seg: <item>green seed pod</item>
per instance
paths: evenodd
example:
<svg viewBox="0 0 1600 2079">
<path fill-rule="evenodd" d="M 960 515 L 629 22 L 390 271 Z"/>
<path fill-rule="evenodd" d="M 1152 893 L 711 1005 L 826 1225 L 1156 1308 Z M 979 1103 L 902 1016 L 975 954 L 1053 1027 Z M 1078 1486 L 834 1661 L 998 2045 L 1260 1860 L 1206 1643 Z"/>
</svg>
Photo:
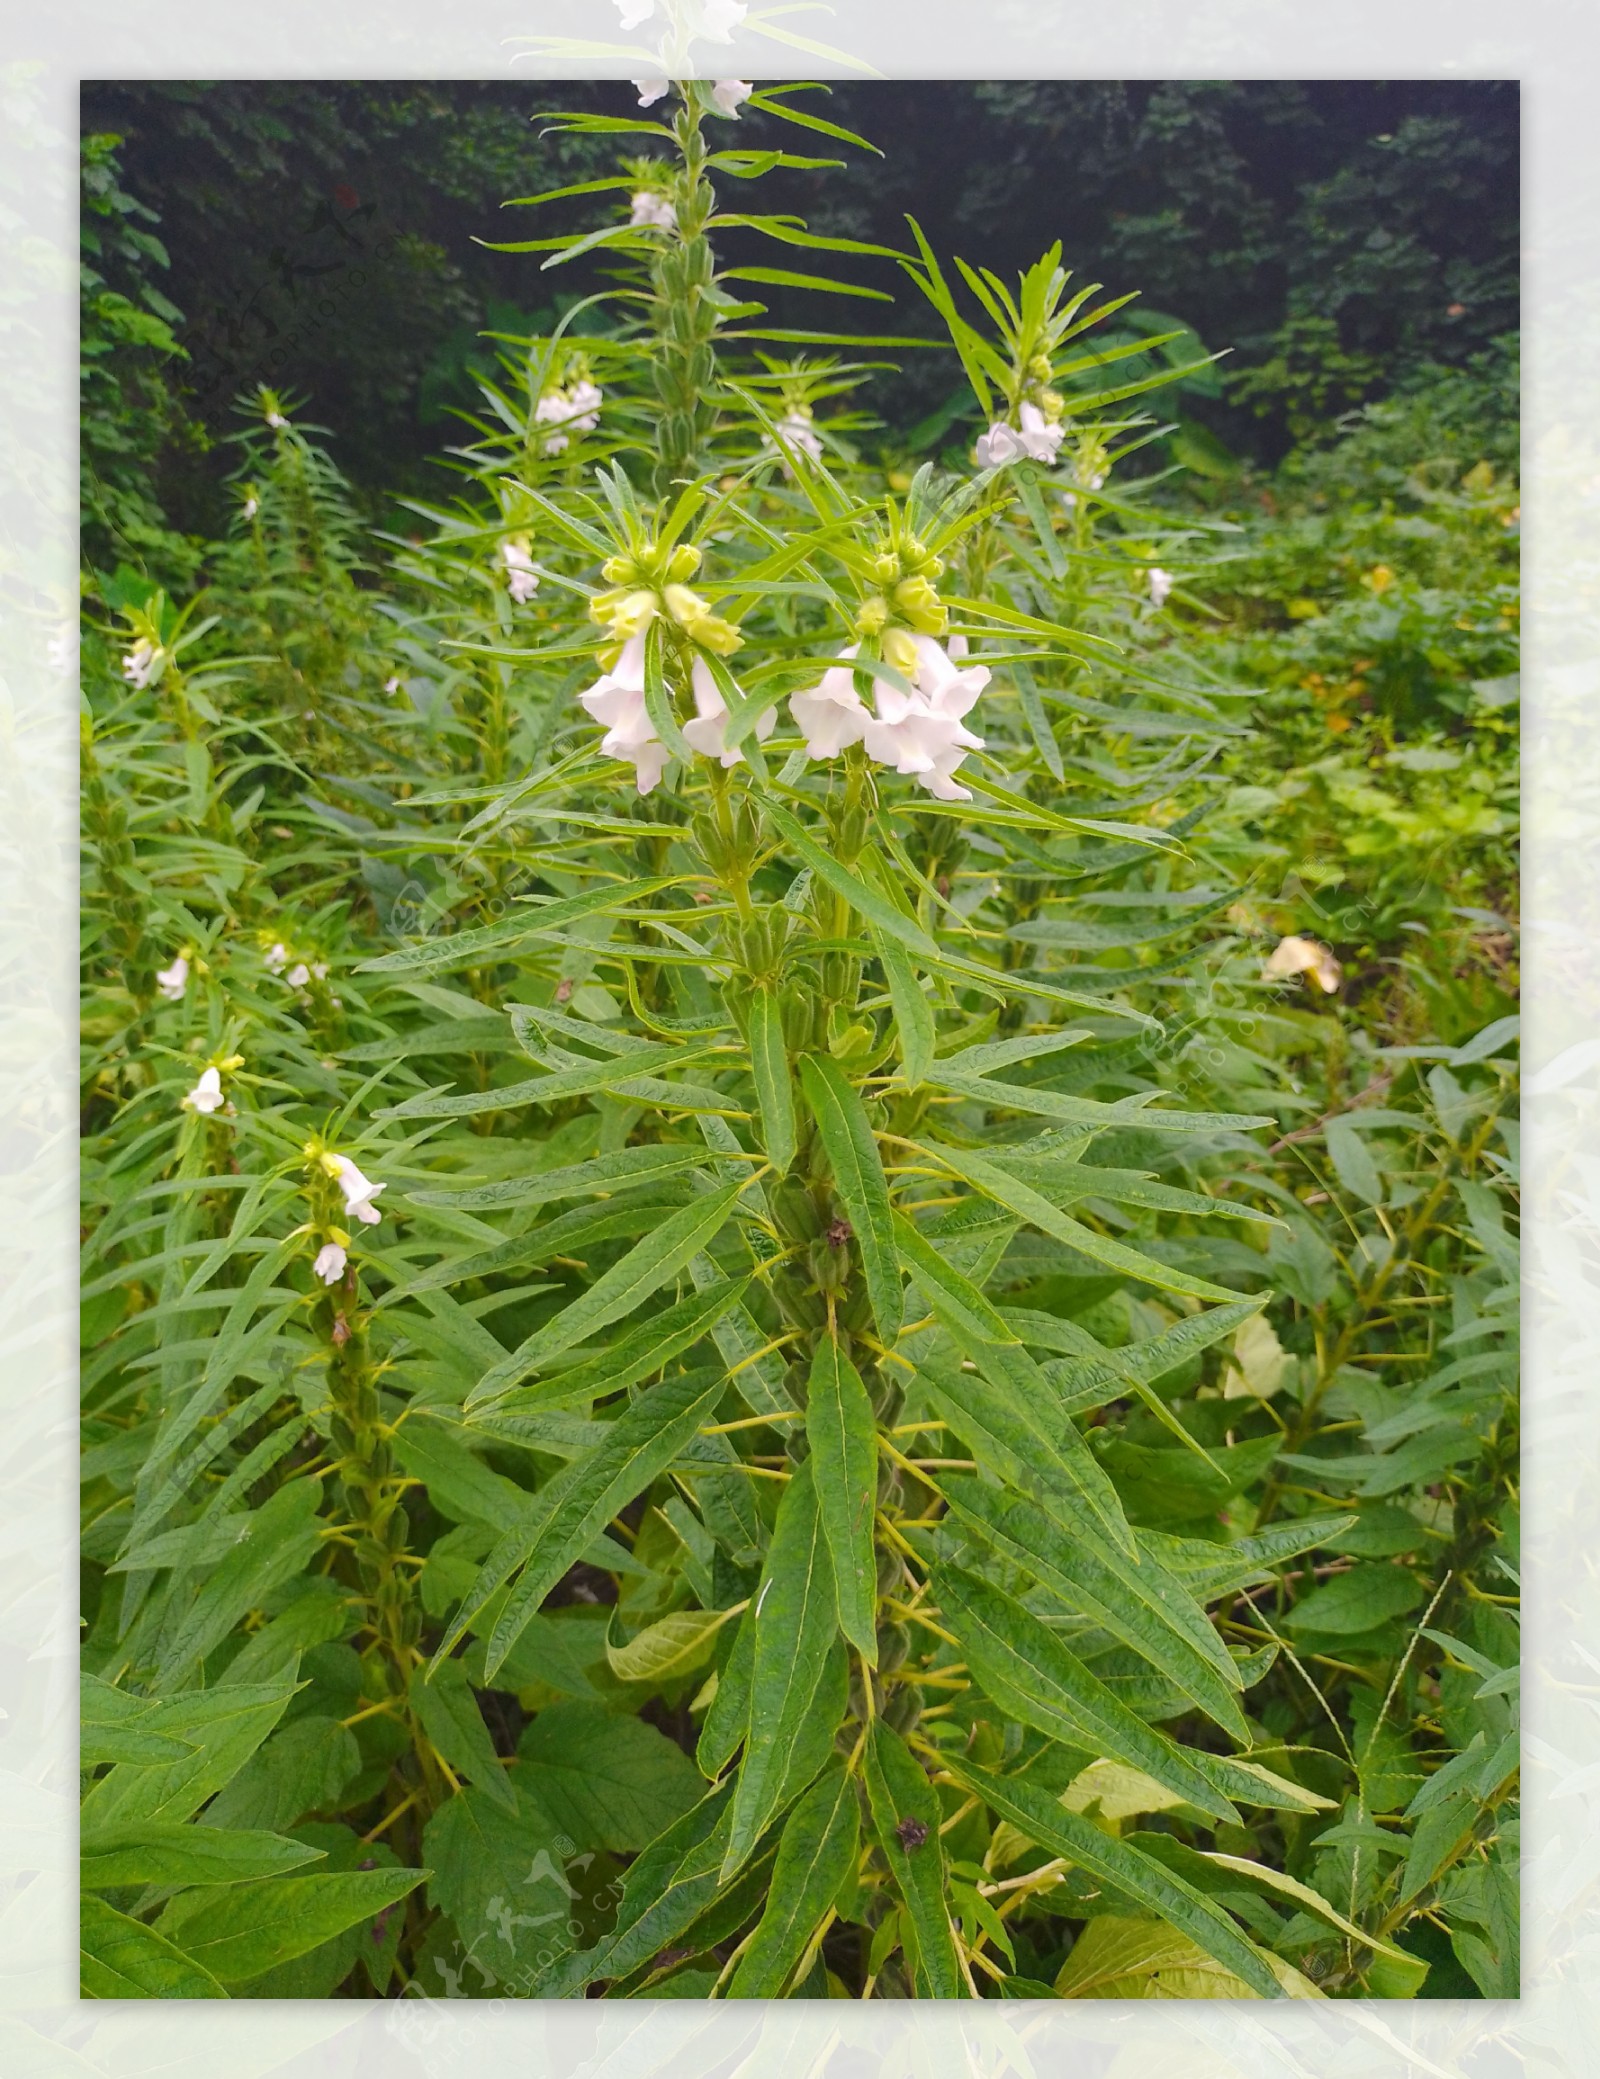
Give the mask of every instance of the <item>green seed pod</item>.
<svg viewBox="0 0 1600 2079">
<path fill-rule="evenodd" d="M 898 1623 L 887 1623 L 877 1629 L 878 1661 L 880 1672 L 886 1674 L 904 1665 L 910 1646 L 910 1636 L 906 1627 Z"/>
<path fill-rule="evenodd" d="M 906 1683 L 897 1686 L 883 1708 L 882 1716 L 886 1725 L 903 1734 L 913 1729 L 921 1715 L 922 1703 L 920 1693 L 912 1683 Z"/>
</svg>

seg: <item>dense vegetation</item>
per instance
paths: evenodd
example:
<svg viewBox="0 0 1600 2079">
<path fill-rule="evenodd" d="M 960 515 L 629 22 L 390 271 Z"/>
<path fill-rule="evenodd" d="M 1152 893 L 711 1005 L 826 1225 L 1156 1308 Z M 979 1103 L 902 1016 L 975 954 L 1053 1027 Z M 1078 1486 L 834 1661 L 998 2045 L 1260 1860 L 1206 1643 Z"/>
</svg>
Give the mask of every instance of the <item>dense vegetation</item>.
<svg viewBox="0 0 1600 2079">
<path fill-rule="evenodd" d="M 1152 329 L 1050 250 L 1014 277 L 805 226 L 763 197 L 864 149 L 814 92 L 763 89 L 729 121 L 700 87 L 620 118 L 567 117 L 593 186 L 532 213 L 520 266 L 580 283 L 559 322 L 507 339 L 454 455 L 455 495 L 410 500 L 404 530 L 377 537 L 298 397 L 261 388 L 240 402 L 225 540 L 172 528 L 137 463 L 170 435 L 159 247 L 103 144 L 86 173 L 84 1981 L 91 1996 L 1458 1997 L 1517 1990 L 1515 367 L 1502 337 L 1455 371 L 1427 367 L 1291 454 L 1264 491 L 1177 471 L 1166 401 L 1212 379 L 1185 328 Z M 943 424 L 886 428 L 873 387 L 919 303 L 945 327 Z M 839 269 L 821 341 L 763 307 Z"/>
</svg>

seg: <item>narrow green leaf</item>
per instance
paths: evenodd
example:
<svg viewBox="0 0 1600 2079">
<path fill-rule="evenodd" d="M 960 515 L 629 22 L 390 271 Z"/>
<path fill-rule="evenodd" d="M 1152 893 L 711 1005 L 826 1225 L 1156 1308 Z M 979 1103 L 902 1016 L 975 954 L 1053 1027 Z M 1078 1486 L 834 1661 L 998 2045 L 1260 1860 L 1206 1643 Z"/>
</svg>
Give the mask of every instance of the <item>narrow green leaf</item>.
<svg viewBox="0 0 1600 2079">
<path fill-rule="evenodd" d="M 674 1211 L 601 1276 L 585 1292 L 484 1374 L 466 1402 L 468 1410 L 495 1399 L 553 1358 L 583 1342 L 614 1321 L 629 1314 L 701 1252 L 723 1227 L 744 1185 L 737 1180 Z"/>
<path fill-rule="evenodd" d="M 414 1204 L 477 1211 L 528 1207 L 592 1193 L 607 1193 L 665 1179 L 705 1164 L 705 1150 L 692 1145 L 657 1144 L 623 1149 L 577 1164 L 458 1190 L 416 1189 L 409 1194 Z M 477 1275 L 476 1271 L 463 1268 L 462 1276 Z"/>
<path fill-rule="evenodd" d="M 963 1273 L 919 1231 L 910 1217 L 897 1209 L 893 1215 L 894 1235 L 900 1258 L 941 1320 L 948 1320 L 971 1338 L 1005 1344 L 1020 1340 L 1001 1314 Z"/>
<path fill-rule="evenodd" d="M 377 1112 L 379 1119 L 468 1118 L 534 1104 L 549 1105 L 598 1092 L 626 1092 L 632 1081 L 645 1079 L 651 1070 L 692 1066 L 725 1051 L 718 1042 L 687 1047 L 672 1042 L 634 1049 L 623 1060 L 585 1061 L 511 1084 L 444 1095 L 429 1091 Z"/>
<path fill-rule="evenodd" d="M 965 1075 L 943 1063 L 936 1063 L 927 1080 L 935 1086 L 984 1103 L 995 1109 L 1016 1111 L 1092 1127 L 1184 1132 L 1244 1132 L 1275 1123 L 1269 1116 L 1191 1112 L 1157 1109 L 1147 1104 L 1105 1104 L 1041 1088 L 1002 1082 L 985 1077 Z"/>
<path fill-rule="evenodd" d="M 788 810 L 770 798 L 765 804 L 767 815 L 813 873 L 851 906 L 866 921 L 909 950 L 926 958 L 938 958 L 938 948 L 923 930 L 818 844 Z"/>
<path fill-rule="evenodd" d="M 411 1705 L 429 1742 L 455 1773 L 467 1779 L 500 1808 L 514 1813 L 518 1801 L 499 1759 L 461 1660 L 452 1659 L 442 1662 L 429 1680 L 412 1684 Z"/>
<path fill-rule="evenodd" d="M 270 1831 L 159 1821 L 146 1821 L 85 1831 L 80 1842 L 80 1877 L 85 1888 L 96 1889 L 152 1884 L 167 1885 L 222 1884 L 268 1877 L 322 1858 L 322 1851 Z"/>
<path fill-rule="evenodd" d="M 1049 1854 L 1060 1856 L 1153 1913 L 1194 1942 L 1266 1999 L 1284 1996 L 1270 1969 L 1218 1905 L 1162 1866 L 1063 1806 L 1047 1791 L 1019 1776 L 1001 1777 L 953 1755 L 944 1763 L 950 1775 Z"/>
<path fill-rule="evenodd" d="M 356 972 L 411 976 L 479 964 L 484 958 L 503 959 L 519 946 L 536 941 L 582 919 L 610 913 L 623 914 L 630 905 L 697 877 L 677 875 L 604 886 L 573 897 L 531 903 L 512 916 L 488 925 L 410 945 L 359 964 Z"/>
<path fill-rule="evenodd" d="M 594 1357 L 531 1384 L 514 1388 L 495 1400 L 487 1412 L 497 1416 L 529 1409 L 572 1406 L 622 1391 L 654 1373 L 712 1331 L 741 1300 L 751 1281 L 747 1278 L 726 1280 L 692 1293 L 627 1332 Z"/>
<path fill-rule="evenodd" d="M 837 1631 L 836 1599 L 829 1556 L 809 1463 L 797 1467 L 785 1490 L 754 1611 L 755 1623 L 749 1718 L 744 1757 L 738 1774 L 721 1877 L 724 1882 L 738 1872 L 782 1804 L 796 1734 L 819 1684 Z"/>
<path fill-rule="evenodd" d="M 902 1739 L 879 1718 L 873 1722 L 867 1746 L 864 1772 L 873 1831 L 905 1908 L 907 1922 L 914 1934 L 915 1954 L 911 1960 L 920 1997 L 961 1998 L 968 1992 L 957 1958 L 947 1896 L 943 1849 L 939 1829 L 943 1817 L 936 1791 Z"/>
<path fill-rule="evenodd" d="M 802 1055 L 799 1068 L 803 1091 L 816 1123 L 860 1252 L 869 1297 L 881 1340 L 892 1346 L 903 1322 L 903 1296 L 887 1185 L 877 1147 L 860 1098 L 842 1068 L 829 1055 Z"/>
<path fill-rule="evenodd" d="M 664 669 L 662 624 L 658 616 L 651 620 L 646 633 L 644 660 L 644 695 L 647 714 L 661 742 L 686 765 L 693 766 L 694 754 L 682 731 Z"/>
<path fill-rule="evenodd" d="M 780 1006 L 774 994 L 760 987 L 751 994 L 748 1007 L 748 1038 L 764 1146 L 769 1162 L 780 1177 L 788 1172 L 796 1153 L 796 1132 L 793 1090 Z"/>
<path fill-rule="evenodd" d="M 876 1614 L 877 1590 L 874 1527 L 878 1471 L 877 1429 L 871 1402 L 857 1370 L 831 1336 L 819 1343 L 809 1376 L 806 1427 L 818 1509 L 832 1564 L 840 1630 L 870 1665 L 877 1665 Z"/>
<path fill-rule="evenodd" d="M 783 1828 L 763 1916 L 727 1991 L 730 1999 L 776 1999 L 840 1891 L 855 1869 L 859 1845 L 859 1802 L 853 1782 L 840 1766 L 827 1771 L 797 1804 Z"/>
<path fill-rule="evenodd" d="M 891 1000 L 895 1036 L 905 1082 L 913 1089 L 924 1083 L 934 1060 L 935 1028 L 933 1008 L 901 943 L 877 927 L 872 928 L 871 935 L 876 955 L 883 968 Z"/>
</svg>

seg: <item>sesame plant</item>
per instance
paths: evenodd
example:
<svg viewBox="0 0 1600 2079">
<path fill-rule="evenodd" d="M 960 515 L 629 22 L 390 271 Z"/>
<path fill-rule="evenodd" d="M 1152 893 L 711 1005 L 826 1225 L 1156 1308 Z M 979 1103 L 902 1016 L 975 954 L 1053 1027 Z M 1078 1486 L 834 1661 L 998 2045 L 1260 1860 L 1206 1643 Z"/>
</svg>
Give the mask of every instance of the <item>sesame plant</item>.
<svg viewBox="0 0 1600 2079">
<path fill-rule="evenodd" d="M 1438 1963 L 1503 1990 L 1512 1716 L 1504 1396 L 1509 1254 L 1505 1034 L 1406 1055 L 1386 1109 L 1306 1132 L 1309 1039 L 1292 954 L 1267 976 L 1237 912 L 1255 838 L 1218 773 L 1247 753 L 1249 701 L 1182 632 L 1226 541 L 1140 484 L 1163 335 L 1096 345 L 1119 304 L 1047 254 L 1019 279 L 833 237 L 742 204 L 751 182 L 818 157 L 728 144 L 733 121 L 865 150 L 793 88 L 643 81 L 637 115 L 550 117 L 642 150 L 615 176 L 531 201 L 610 214 L 515 247 L 592 276 L 547 337 L 511 342 L 451 458 L 456 496 L 412 508 L 417 531 L 360 554 L 331 462 L 276 394 L 249 401 L 236 528 L 210 590 L 182 608 L 125 580 L 90 617 L 86 762 L 84 1989 L 96 1997 L 1408 1997 Z M 739 257 L 760 247 L 889 258 L 941 315 L 983 424 L 974 451 L 888 480 L 871 459 L 870 376 L 898 336 L 771 325 L 763 285 L 849 302 L 858 285 Z M 1308 1196 L 1298 1150 L 1322 1132 L 1332 1170 Z M 1421 1923 L 1464 1929 L 1447 1958 L 1416 1938 Z M 1249 1007 L 1292 1040 L 1245 1045 Z"/>
</svg>

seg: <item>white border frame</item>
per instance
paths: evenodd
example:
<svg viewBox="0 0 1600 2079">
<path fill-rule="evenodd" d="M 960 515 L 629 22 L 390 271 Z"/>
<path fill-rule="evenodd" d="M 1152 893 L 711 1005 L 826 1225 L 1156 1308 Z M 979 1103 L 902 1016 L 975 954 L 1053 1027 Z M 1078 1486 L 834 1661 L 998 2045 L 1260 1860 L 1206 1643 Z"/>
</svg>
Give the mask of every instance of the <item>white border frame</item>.
<svg viewBox="0 0 1600 2079">
<path fill-rule="evenodd" d="M 844 47 L 887 77 L 1484 77 L 1523 81 L 1526 175 L 1528 619 L 1526 951 L 1530 1106 L 1526 1555 L 1528 1582 L 1524 1996 L 1519 2002 L 850 2005 L 427 2003 L 78 2004 L 75 1998 L 74 1078 L 75 1074 L 73 684 L 46 649 L 74 615 L 76 100 L 79 77 L 528 78 L 580 77 L 643 71 L 636 59 L 529 65 L 515 40 L 553 34 L 619 41 L 610 0 L 322 0 L 232 11 L 190 0 L 125 0 L 122 13 L 71 0 L 10 23 L 0 135 L 0 583 L 7 629 L 0 655 L 0 972 L 6 979 L 0 1050 L 0 1556 L 0 2069 L 21 2079 L 377 2079 L 448 2079 L 496 2068 L 588 2079 L 867 2079 L 1167 2075 L 1196 2079 L 1587 2079 L 1600 2070 L 1600 2023 L 1590 1990 L 1600 1953 L 1600 1419 L 1600 790 L 1592 716 L 1600 686 L 1600 125 L 1594 105 L 1599 20 L 1565 0 L 1349 0 L 1300 6 L 1277 0 L 846 0 L 788 25 Z M 703 47 L 705 73 L 835 77 L 843 68 L 791 56 L 746 24 L 728 50 Z"/>
</svg>

